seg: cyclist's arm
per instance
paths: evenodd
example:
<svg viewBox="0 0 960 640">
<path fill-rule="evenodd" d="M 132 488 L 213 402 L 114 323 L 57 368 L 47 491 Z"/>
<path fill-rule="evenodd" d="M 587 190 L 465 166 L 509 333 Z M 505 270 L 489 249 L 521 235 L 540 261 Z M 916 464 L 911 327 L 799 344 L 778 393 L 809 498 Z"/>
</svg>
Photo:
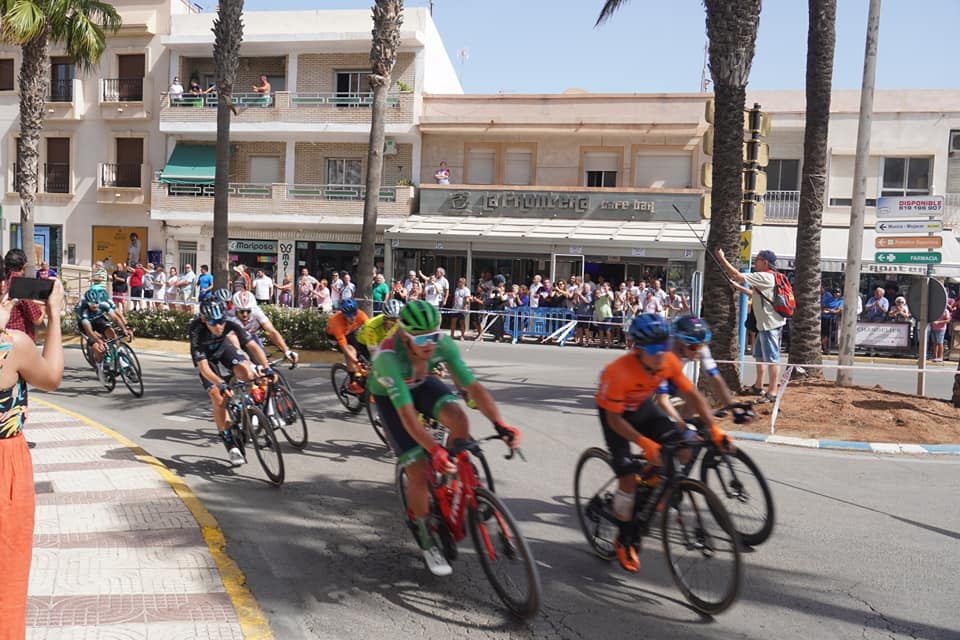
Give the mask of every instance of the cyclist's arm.
<svg viewBox="0 0 960 640">
<path fill-rule="evenodd" d="M 200 375 L 206 380 L 212 384 L 217 385 L 224 383 L 224 381 L 214 370 L 205 356 L 199 362 L 198 364 Z"/>
<path fill-rule="evenodd" d="M 715 396 L 719 398 L 724 406 L 726 406 L 734 403 L 734 399 L 728 387 L 719 372 L 708 375 L 709 383 Z"/>
<path fill-rule="evenodd" d="M 261 326 L 271 342 L 286 354 L 289 350 L 286 342 L 282 335 L 275 327 L 269 319 L 261 322 Z"/>
<path fill-rule="evenodd" d="M 251 338 L 251 339 L 244 344 L 244 347 L 260 365 L 265 368 L 269 368 L 270 364 L 268 359 L 264 351 L 256 341 Z"/>
<path fill-rule="evenodd" d="M 658 388 L 655 394 L 655 401 L 659 408 L 673 420 L 679 424 L 681 424 L 685 421 L 671 401 L 672 394 L 668 383 L 664 382 Z"/>
<path fill-rule="evenodd" d="M 329 319 L 327 326 L 327 332 L 329 336 L 333 337 L 335 341 L 342 351 L 348 345 L 346 337 L 345 324 L 345 317 L 339 312 Z"/>
</svg>

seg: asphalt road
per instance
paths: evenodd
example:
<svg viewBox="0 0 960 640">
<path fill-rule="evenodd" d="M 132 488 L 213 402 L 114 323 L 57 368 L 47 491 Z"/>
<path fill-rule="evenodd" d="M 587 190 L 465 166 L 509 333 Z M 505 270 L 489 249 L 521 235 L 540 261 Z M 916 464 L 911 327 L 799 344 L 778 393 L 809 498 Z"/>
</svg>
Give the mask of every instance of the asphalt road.
<svg viewBox="0 0 960 640">
<path fill-rule="evenodd" d="M 779 514 L 772 540 L 747 555 L 742 592 L 734 607 L 715 618 L 705 618 L 688 608 L 670 578 L 658 543 L 649 540 L 641 556 L 642 573 L 631 576 L 589 554 L 572 509 L 572 470 L 581 451 L 602 441 L 591 398 L 600 367 L 623 352 L 479 343 L 466 352 L 467 360 L 496 393 L 508 421 L 523 427 L 528 463 L 503 460 L 495 443 L 487 449 L 501 494 L 515 514 L 538 559 L 545 599 L 541 615 L 527 623 L 506 616 L 466 543 L 450 579 L 429 576 L 403 523 L 394 489 L 394 465 L 363 416 L 347 416 L 331 392 L 327 368 L 298 369 L 288 375 L 308 415 L 311 443 L 303 453 L 286 450 L 287 481 L 280 489 L 268 485 L 255 461 L 235 471 L 228 467 L 209 414 L 207 398 L 186 358 L 144 355 L 146 397 L 134 400 L 122 386 L 108 395 L 100 388 L 76 349 L 67 350 L 67 371 L 61 391 L 42 396 L 97 420 L 135 440 L 184 478 L 220 522 L 228 541 L 228 551 L 246 573 L 250 588 L 267 613 L 278 638 L 622 638 L 959 638 L 960 510 L 955 508 L 960 490 L 960 459 L 852 454 L 744 443 L 771 481 Z M 473 411 L 475 433 L 488 434 L 486 421 Z M 897 376 L 886 371 L 882 379 L 895 384 Z"/>
</svg>

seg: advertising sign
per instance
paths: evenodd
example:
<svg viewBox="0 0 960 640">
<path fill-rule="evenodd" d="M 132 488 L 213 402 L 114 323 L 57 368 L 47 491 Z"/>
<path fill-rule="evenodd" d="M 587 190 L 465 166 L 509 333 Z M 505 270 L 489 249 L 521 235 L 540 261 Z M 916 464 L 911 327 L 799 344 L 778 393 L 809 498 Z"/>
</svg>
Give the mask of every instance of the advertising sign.
<svg viewBox="0 0 960 640">
<path fill-rule="evenodd" d="M 930 249 L 941 248 L 943 244 L 943 240 L 941 236 L 938 235 L 934 236 L 879 236 L 875 238 L 875 247 L 879 249 L 891 248 L 902 249 L 906 248 L 919 249 Z"/>
<path fill-rule="evenodd" d="M 132 258 L 136 255 L 136 261 L 146 264 L 148 227 L 92 226 L 92 240 L 93 246 L 92 257 L 93 261 L 109 261 L 114 265 L 121 263 L 133 262 Z M 136 239 L 131 238 L 131 234 L 136 234 Z"/>
<path fill-rule="evenodd" d="M 856 346 L 884 347 L 889 348 L 907 348 L 909 344 L 909 323 L 891 323 L 857 323 L 855 342 Z"/>
<path fill-rule="evenodd" d="M 877 200 L 876 213 L 877 218 L 898 218 L 923 216 L 942 217 L 944 210 L 944 196 L 910 196 L 906 197 L 882 197 Z"/>
</svg>

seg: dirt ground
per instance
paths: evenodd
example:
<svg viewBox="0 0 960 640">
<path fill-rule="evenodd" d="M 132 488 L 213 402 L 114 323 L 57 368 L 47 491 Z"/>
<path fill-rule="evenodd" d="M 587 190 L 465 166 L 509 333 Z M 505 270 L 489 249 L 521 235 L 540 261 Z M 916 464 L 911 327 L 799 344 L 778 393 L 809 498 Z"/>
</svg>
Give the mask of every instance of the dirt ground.
<svg viewBox="0 0 960 640">
<path fill-rule="evenodd" d="M 947 401 L 893 392 L 877 387 L 840 387 L 831 382 L 795 380 L 789 383 L 780 406 L 776 424 L 776 434 L 780 435 L 819 439 L 916 444 L 960 444 L 960 410 Z M 730 419 L 722 421 L 724 429 L 769 434 L 773 403 L 754 406 L 757 417 L 753 423 L 735 426 Z M 739 396 L 747 401 L 756 396 Z"/>
</svg>

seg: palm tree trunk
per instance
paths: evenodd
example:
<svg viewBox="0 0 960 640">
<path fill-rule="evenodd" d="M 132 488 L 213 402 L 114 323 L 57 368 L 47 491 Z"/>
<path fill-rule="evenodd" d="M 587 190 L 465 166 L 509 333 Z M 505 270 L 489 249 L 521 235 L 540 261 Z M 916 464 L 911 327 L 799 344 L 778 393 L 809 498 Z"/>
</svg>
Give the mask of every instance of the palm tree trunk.
<svg viewBox="0 0 960 640">
<path fill-rule="evenodd" d="M 26 273 L 33 274 L 36 266 L 34 251 L 34 205 L 38 188 L 40 147 L 46 98 L 50 82 L 50 73 L 48 49 L 49 44 L 48 31 L 44 32 L 22 46 L 22 61 L 19 75 L 20 91 L 20 138 L 17 153 L 17 177 L 19 181 L 21 246 L 27 257 Z"/>
<path fill-rule="evenodd" d="M 230 136 L 231 115 L 234 109 L 232 101 L 232 91 L 238 69 L 243 32 L 243 0 L 220 0 L 213 30 L 215 35 L 214 54 L 217 76 L 218 99 L 217 110 L 216 167 L 215 176 L 211 273 L 214 277 L 216 286 L 226 287 L 230 280 L 228 243 L 229 237 L 229 196 Z"/>
<path fill-rule="evenodd" d="M 821 232 L 827 165 L 827 149 L 836 31 L 836 0 L 809 0 L 809 16 L 806 85 L 806 113 L 803 166 L 802 171 L 796 249 L 796 266 L 794 286 L 797 302 L 797 308 L 791 326 L 790 362 L 802 364 L 822 364 L 819 326 L 821 306 L 819 287 L 821 278 Z M 822 377 L 822 369 L 816 367 L 807 370 L 810 376 Z"/>
<path fill-rule="evenodd" d="M 369 313 L 372 308 L 372 292 L 379 195 L 382 181 L 383 151 L 385 140 L 385 122 L 386 100 L 400 42 L 399 30 L 402 23 L 403 0 L 376 0 L 373 10 L 374 30 L 370 57 L 372 65 L 372 72 L 369 78 L 373 96 L 369 142 L 362 231 L 358 266 L 355 280 L 363 307 Z"/>
</svg>

